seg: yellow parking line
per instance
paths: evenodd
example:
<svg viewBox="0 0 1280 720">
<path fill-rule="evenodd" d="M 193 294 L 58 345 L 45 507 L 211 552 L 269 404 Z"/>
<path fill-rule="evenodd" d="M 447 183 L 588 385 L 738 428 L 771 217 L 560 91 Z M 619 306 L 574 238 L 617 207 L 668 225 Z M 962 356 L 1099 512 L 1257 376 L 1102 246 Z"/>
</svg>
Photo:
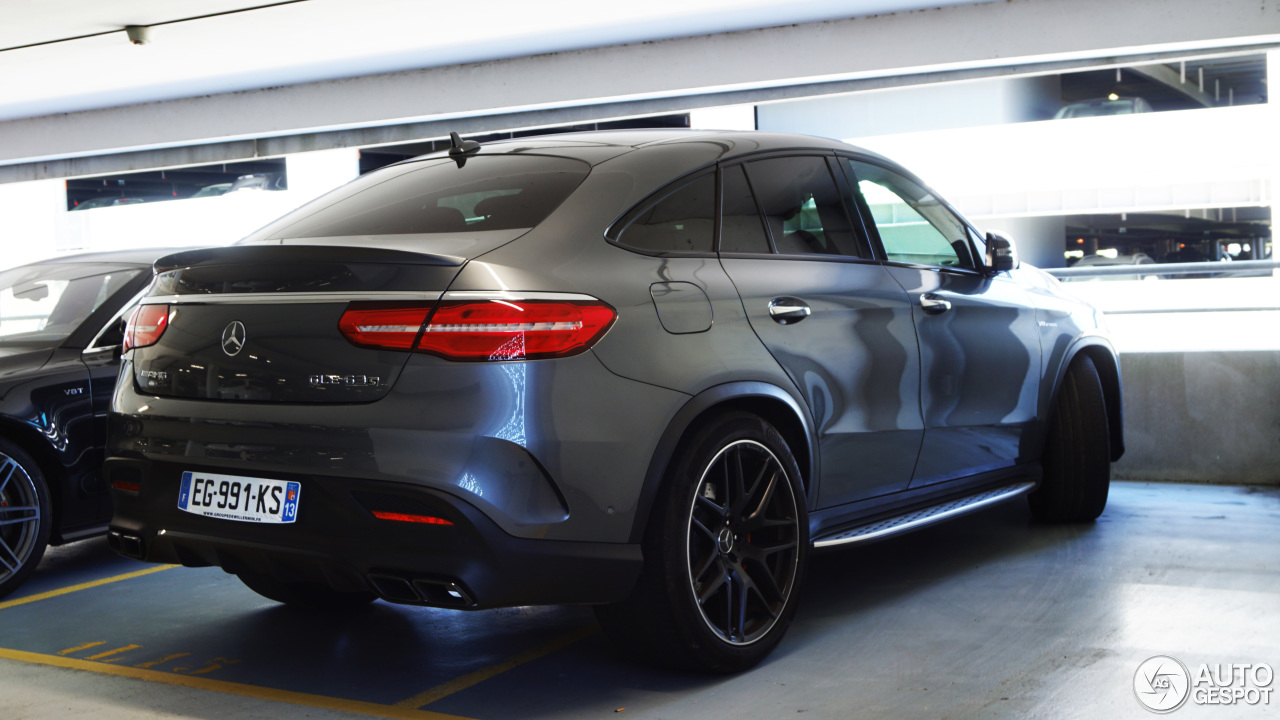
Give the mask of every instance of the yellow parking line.
<svg viewBox="0 0 1280 720">
<path fill-rule="evenodd" d="M 0 603 L 0 610 L 42 600 L 121 581 L 135 578 L 178 567 L 178 565 L 162 565 L 142 570 L 75 585 L 51 591 Z"/>
<path fill-rule="evenodd" d="M 63 656 L 72 654 L 79 651 L 106 644 L 106 641 L 98 641 L 94 642 L 90 642 L 79 645 L 59 651 L 57 655 Z"/>
<path fill-rule="evenodd" d="M 140 645 L 132 644 L 84 658 L 85 660 L 94 661 L 121 653 L 140 648 Z"/>
<path fill-rule="evenodd" d="M 588 626 L 561 636 L 547 643 L 511 657 L 502 662 L 459 677 L 397 703 L 396 707 L 407 708 L 420 708 L 455 693 L 471 687 L 491 678 L 521 665 L 543 657 L 597 633 L 599 629 L 594 626 Z"/>
<path fill-rule="evenodd" d="M 168 655 L 157 660 L 141 663 L 133 666 L 137 668 L 147 669 L 176 659 L 189 656 L 191 653 L 177 653 Z"/>
<path fill-rule="evenodd" d="M 409 720 L 467 720 L 456 716 L 380 704 L 283 690 L 150 670 L 92 662 L 64 657 L 0 648 L 0 659 L 78 670 L 223 693 L 290 704 L 357 713 L 371 716 Z"/>
</svg>

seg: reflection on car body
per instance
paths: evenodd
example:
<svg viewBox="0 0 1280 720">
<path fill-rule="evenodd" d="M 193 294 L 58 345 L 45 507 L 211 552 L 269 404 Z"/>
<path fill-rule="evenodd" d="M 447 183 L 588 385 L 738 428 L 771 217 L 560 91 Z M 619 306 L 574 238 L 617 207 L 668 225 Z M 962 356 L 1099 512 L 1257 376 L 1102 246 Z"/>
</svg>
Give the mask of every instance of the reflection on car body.
<svg viewBox="0 0 1280 720">
<path fill-rule="evenodd" d="M 151 260 L 169 251 L 145 250 L 70 256 L 0 271 L 0 597 L 15 591 L 38 565 L 48 543 L 57 544 L 104 533 L 110 513 L 109 499 L 100 474 L 106 431 L 106 415 L 117 374 L 124 329 L 123 312 L 151 279 Z"/>
<path fill-rule="evenodd" d="M 286 603 L 342 609 L 375 600 L 459 608 L 566 602 L 597 604 L 602 625 L 625 647 L 668 664 L 722 672 L 758 663 L 779 642 L 794 612 L 809 549 L 870 540 L 1025 494 L 1039 519 L 1090 521 L 1105 507 L 1110 462 L 1122 453 L 1119 366 L 1096 311 L 1069 296 L 1047 274 L 1019 263 L 1008 239 L 980 233 L 917 179 L 883 157 L 829 140 L 763 133 L 635 131 L 528 138 L 477 147 L 471 143 L 373 172 L 262 229 L 236 246 L 176 254 L 158 261 L 155 281 L 130 327 L 127 358 L 113 408 L 108 473 L 116 505 L 110 539 L 119 552 L 148 561 L 221 566 L 261 594 Z M 300 490 L 296 523 L 266 524 L 192 515 L 178 507 L 183 474 L 237 478 L 227 488 L 294 481 Z M 219 341 L 239 322 L 244 344 L 230 353 Z"/>
</svg>

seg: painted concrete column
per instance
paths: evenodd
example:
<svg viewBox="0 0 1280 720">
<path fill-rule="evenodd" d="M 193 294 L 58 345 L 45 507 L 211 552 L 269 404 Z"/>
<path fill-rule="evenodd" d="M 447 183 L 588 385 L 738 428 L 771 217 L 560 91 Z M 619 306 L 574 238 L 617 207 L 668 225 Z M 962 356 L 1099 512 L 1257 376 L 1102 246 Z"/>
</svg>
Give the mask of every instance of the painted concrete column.
<svg viewBox="0 0 1280 720">
<path fill-rule="evenodd" d="M 299 153 L 285 157 L 287 178 L 290 194 L 296 198 L 296 204 L 300 205 L 350 181 L 355 179 L 359 174 L 359 150 L 354 148 L 342 148 L 338 149 Z"/>
<path fill-rule="evenodd" d="M 1280 50 L 1272 50 L 1267 52 L 1267 104 L 1270 120 L 1266 125 L 1271 129 L 1258 139 L 1260 146 L 1270 160 L 1270 170 L 1269 194 L 1271 210 L 1272 250 L 1272 260 L 1276 257 L 1275 227 L 1280 211 L 1280 98 L 1275 94 L 1280 84 Z M 1280 269 L 1273 274 L 1280 276 Z"/>
</svg>

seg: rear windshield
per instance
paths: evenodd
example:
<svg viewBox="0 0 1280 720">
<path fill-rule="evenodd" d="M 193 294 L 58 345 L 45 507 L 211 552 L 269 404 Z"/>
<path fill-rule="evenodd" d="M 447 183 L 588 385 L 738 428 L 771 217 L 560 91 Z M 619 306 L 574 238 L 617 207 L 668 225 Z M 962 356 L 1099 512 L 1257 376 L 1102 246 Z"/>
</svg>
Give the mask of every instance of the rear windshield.
<svg viewBox="0 0 1280 720">
<path fill-rule="evenodd" d="M 136 268 L 112 268 L 100 265 L 49 264 L 19 267 L 0 273 L 0 345 L 41 345 L 60 342 L 73 332 L 104 302 L 143 271 Z"/>
<path fill-rule="evenodd" d="M 581 161 L 559 157 L 527 155 L 482 155 L 469 158 L 461 168 L 451 159 L 407 163 L 370 173 L 268 226 L 258 238 L 277 239 L 430 233 L 454 233 L 532 228 L 546 218 L 586 178 L 591 166 Z"/>
</svg>

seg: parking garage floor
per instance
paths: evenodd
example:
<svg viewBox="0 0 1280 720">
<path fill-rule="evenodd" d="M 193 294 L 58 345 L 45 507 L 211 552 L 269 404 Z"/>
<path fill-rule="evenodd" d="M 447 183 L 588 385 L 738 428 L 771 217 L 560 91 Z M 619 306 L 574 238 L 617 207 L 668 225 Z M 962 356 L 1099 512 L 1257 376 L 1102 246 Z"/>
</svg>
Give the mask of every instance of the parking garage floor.
<svg viewBox="0 0 1280 720">
<path fill-rule="evenodd" d="M 1140 663 L 1155 655 L 1170 655 L 1190 668 L 1212 663 L 1280 663 L 1280 488 L 1115 483 L 1107 511 L 1094 526 L 1060 527 L 1033 524 L 1022 502 L 1013 502 L 885 543 L 814 553 L 797 619 L 776 654 L 752 672 L 733 677 L 687 676 L 628 663 L 599 632 L 589 607 L 521 608 L 467 613 L 378 603 L 342 618 L 287 609 L 259 597 L 220 570 L 145 565 L 114 556 L 100 539 L 51 550 L 31 583 L 0 603 L 0 719 L 91 718 L 97 720 L 167 718 L 475 718 L 479 719 L 640 717 L 645 718 L 1149 718 L 1134 696 L 1134 675 Z M 1280 697 L 1263 704 L 1184 705 L 1179 717 L 1276 717 Z"/>
</svg>

